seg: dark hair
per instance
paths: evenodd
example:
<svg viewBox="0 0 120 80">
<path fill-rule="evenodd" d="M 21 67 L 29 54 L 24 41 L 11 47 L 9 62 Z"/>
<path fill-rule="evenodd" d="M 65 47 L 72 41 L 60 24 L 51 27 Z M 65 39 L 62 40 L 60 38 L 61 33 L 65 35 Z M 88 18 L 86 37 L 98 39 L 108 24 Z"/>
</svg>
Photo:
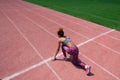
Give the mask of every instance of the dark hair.
<svg viewBox="0 0 120 80">
<path fill-rule="evenodd" d="M 65 36 L 64 35 L 64 33 L 63 28 L 59 28 L 58 32 L 56 33 L 61 37 Z"/>
</svg>

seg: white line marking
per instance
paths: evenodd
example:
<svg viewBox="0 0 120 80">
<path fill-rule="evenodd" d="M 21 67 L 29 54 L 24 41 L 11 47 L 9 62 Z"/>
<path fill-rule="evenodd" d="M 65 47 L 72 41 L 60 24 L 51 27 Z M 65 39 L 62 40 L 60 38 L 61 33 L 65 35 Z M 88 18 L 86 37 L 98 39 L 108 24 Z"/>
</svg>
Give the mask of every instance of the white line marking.
<svg viewBox="0 0 120 80">
<path fill-rule="evenodd" d="M 78 46 L 85 45 L 83 44 L 87 43 L 91 41 L 94 41 L 96 39 L 109 33 L 115 30 L 111 30 L 106 32 L 105 32 L 95 37 L 94 37 L 83 43 L 78 45 Z"/>
<path fill-rule="evenodd" d="M 21 71 L 15 73 L 10 76 L 4 78 L 1 80 L 9 80 L 14 78 L 20 75 L 24 74 L 24 73 L 36 68 L 43 64 L 45 64 L 47 60 L 46 61 L 42 61 L 39 63 L 25 69 Z"/>
<path fill-rule="evenodd" d="M 1 10 L 2 12 L 12 24 L 13 24 L 16 29 L 22 36 L 28 43 L 33 49 L 42 60 L 44 60 L 44 58 L 43 57 L 35 47 L 27 38 L 20 30 L 14 22 L 7 16 L 5 12 Z M 62 80 L 59 76 L 50 65 L 46 62 L 45 64 L 49 67 L 49 68 L 55 75 L 58 79 L 58 80 Z M 12 75 L 15 76 L 17 75 Z M 10 79 L 11 79 L 11 78 L 10 77 Z"/>
<path fill-rule="evenodd" d="M 120 38 L 117 38 L 110 35 L 105 35 L 107 36 L 114 39 L 119 41 L 120 39 Z"/>
<path fill-rule="evenodd" d="M 93 41 L 99 45 L 101 45 L 101 46 L 106 48 L 107 49 L 113 51 L 111 52 L 115 52 L 112 54 L 116 53 L 120 55 L 120 52 L 117 51 L 106 46 L 102 44 L 97 42 L 98 41 Z"/>
<path fill-rule="evenodd" d="M 103 36 L 109 33 L 115 31 L 113 30 L 115 29 L 111 30 L 107 32 L 106 32 L 103 34 L 97 36 L 91 39 L 89 39 L 88 42 L 84 42 L 81 44 L 77 46 L 85 45 L 84 44 L 89 42 L 90 41 L 92 41 L 98 44 L 98 45 L 102 45 L 101 46 L 106 48 L 107 49 L 108 49 L 113 52 L 119 54 L 120 54 L 120 52 L 117 51 L 106 46 L 102 44 L 97 42 L 98 41 L 93 41 L 99 37 Z"/>
</svg>

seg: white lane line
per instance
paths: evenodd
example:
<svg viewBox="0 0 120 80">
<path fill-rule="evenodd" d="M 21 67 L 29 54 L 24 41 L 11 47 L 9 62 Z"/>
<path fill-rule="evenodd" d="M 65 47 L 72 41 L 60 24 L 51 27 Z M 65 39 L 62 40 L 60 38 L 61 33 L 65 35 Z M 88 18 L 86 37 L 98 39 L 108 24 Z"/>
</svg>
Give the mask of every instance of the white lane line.
<svg viewBox="0 0 120 80">
<path fill-rule="evenodd" d="M 105 35 L 113 39 L 120 41 L 120 38 L 114 37 L 110 35 Z M 120 34 L 120 33 L 119 32 L 119 34 Z"/>
<path fill-rule="evenodd" d="M 28 39 L 21 31 L 17 26 L 9 17 L 10 16 L 6 16 L 8 15 L 3 11 L 1 9 L 2 12 L 7 18 L 14 26 L 16 29 L 22 36 L 28 43 L 33 49 L 42 60 L 44 60 L 44 58 L 43 57 L 35 47 Z M 62 80 L 52 67 L 46 62 L 46 64 L 49 68 L 54 74 L 58 79 L 58 80 Z"/>
<path fill-rule="evenodd" d="M 27 72 L 40 66 L 43 64 L 44 64 L 49 61 L 45 60 L 47 61 L 43 60 L 45 61 L 42 61 L 39 63 L 25 69 L 21 71 L 15 73 L 9 76 L 2 79 L 3 80 L 9 80 L 14 78 Z"/>
<path fill-rule="evenodd" d="M 110 30 L 101 34 L 90 39 L 86 42 L 78 45 L 78 46 L 85 45 L 83 44 L 87 43 L 91 41 L 94 41 L 96 39 L 109 33 L 115 31 L 113 30 L 114 29 Z"/>
<path fill-rule="evenodd" d="M 102 45 L 100 46 L 104 47 L 109 50 L 113 52 L 113 55 L 115 53 L 120 55 L 120 52 L 117 51 L 113 49 L 102 44 L 97 42 L 98 41 L 93 41 L 99 45 Z"/>
<path fill-rule="evenodd" d="M 115 29 L 111 30 L 102 34 L 95 37 L 91 39 L 89 39 L 88 42 L 84 42 L 81 44 L 77 46 L 85 45 L 84 44 L 89 42 L 90 41 L 92 41 L 99 45 L 102 45 L 100 46 L 104 47 L 109 50 L 120 55 L 120 52 L 117 51 L 106 46 L 100 43 L 99 43 L 96 41 L 94 40 L 96 39 L 109 33 L 115 31 L 113 30 Z"/>
</svg>

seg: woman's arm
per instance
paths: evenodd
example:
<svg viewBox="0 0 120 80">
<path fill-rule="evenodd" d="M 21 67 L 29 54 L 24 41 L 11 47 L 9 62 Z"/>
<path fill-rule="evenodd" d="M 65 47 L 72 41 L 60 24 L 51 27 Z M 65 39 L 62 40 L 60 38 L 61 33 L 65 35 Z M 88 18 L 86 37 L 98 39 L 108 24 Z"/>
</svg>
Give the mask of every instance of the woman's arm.
<svg viewBox="0 0 120 80">
<path fill-rule="evenodd" d="M 61 42 L 58 42 L 58 47 L 54 57 L 54 60 L 56 60 L 56 57 L 60 49 Z"/>
</svg>

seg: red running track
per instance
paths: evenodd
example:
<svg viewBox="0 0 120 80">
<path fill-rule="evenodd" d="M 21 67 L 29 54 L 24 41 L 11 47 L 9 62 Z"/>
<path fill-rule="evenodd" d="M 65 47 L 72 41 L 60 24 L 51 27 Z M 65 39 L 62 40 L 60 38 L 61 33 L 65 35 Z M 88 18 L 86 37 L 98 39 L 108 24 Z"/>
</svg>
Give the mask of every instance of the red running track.
<svg viewBox="0 0 120 80">
<path fill-rule="evenodd" d="M 0 78 L 3 80 L 57 80 L 97 80 L 120 80 L 120 68 L 119 70 L 120 64 L 120 32 L 97 24 L 80 19 L 77 18 L 63 13 L 52 10 L 26 2 L 25 2 L 21 0 L 0 0 L 0 37 L 1 35 L 0 42 Z M 63 27 L 66 35 L 70 36 L 79 48 L 80 52 L 79 58 L 87 64 L 91 65 L 92 67 L 92 73 L 95 75 L 90 76 L 86 76 L 85 71 L 79 68 L 75 67 L 72 63 L 65 61 L 62 60 L 52 61 L 53 56 L 56 50 L 57 44 L 57 37 L 56 32 L 58 28 L 59 27 Z M 61 54 L 61 50 L 57 58 L 61 58 L 62 52 Z"/>
</svg>

